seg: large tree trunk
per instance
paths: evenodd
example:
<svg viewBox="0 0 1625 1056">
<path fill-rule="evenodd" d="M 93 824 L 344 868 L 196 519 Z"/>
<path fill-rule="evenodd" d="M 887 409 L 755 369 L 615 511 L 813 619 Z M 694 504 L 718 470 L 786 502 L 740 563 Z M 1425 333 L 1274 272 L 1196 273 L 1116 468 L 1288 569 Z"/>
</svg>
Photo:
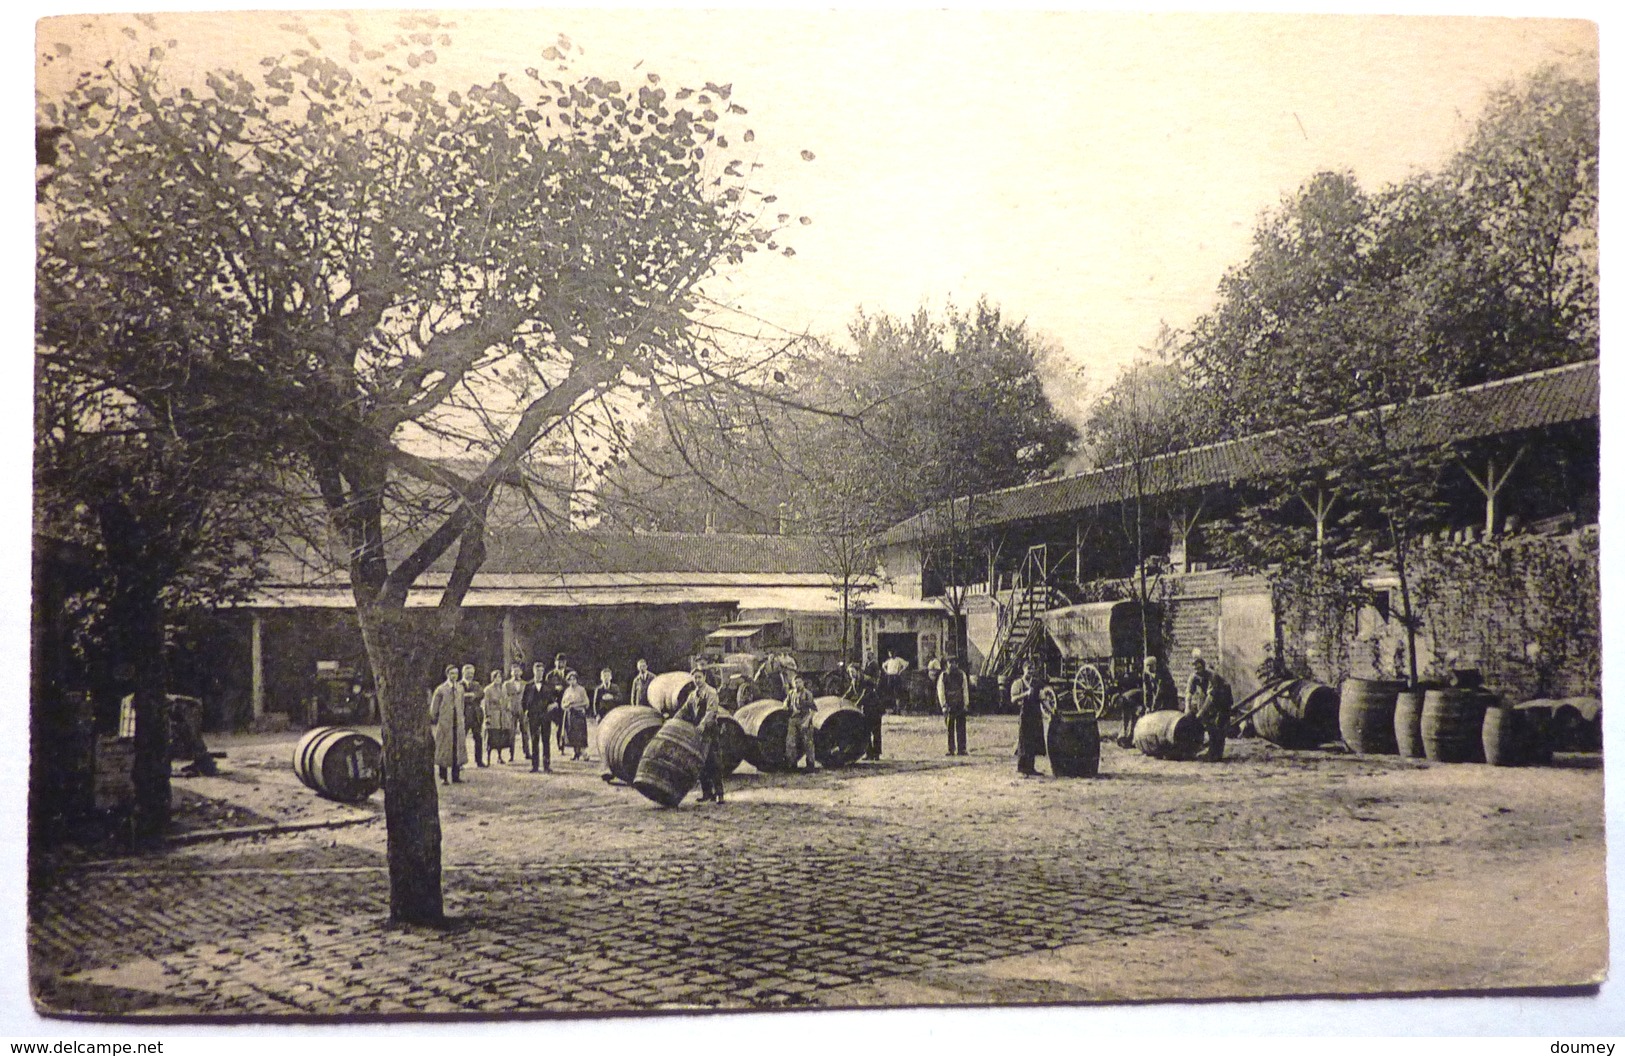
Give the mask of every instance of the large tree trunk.
<svg viewBox="0 0 1625 1056">
<path fill-rule="evenodd" d="M 444 922 L 441 870 L 441 835 L 434 761 L 434 745 L 427 707 L 427 691 L 434 682 L 435 660 L 426 647 L 421 627 L 409 627 L 404 608 L 363 605 L 358 606 L 359 623 L 375 679 L 382 731 L 384 757 L 387 854 L 390 885 L 390 921 L 400 923 L 438 925 Z"/>
<path fill-rule="evenodd" d="M 162 609 L 155 598 L 147 599 L 126 599 L 115 608 L 122 665 L 128 667 L 134 700 L 135 726 L 133 770 L 132 834 L 136 843 L 147 847 L 159 843 L 167 833 L 171 814 L 170 719 L 166 696 L 166 674 Z"/>
</svg>

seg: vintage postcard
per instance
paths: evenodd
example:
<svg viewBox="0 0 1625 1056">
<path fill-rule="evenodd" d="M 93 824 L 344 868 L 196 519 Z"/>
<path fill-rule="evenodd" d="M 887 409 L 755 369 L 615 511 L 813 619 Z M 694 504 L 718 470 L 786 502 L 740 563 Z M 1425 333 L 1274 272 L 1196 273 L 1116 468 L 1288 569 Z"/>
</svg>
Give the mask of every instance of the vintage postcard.
<svg viewBox="0 0 1625 1056">
<path fill-rule="evenodd" d="M 1583 19 L 1075 11 L 531 9 L 63 14 L 35 24 L 35 230 L 27 978 L 37 1021 L 378 1023 L 767 1011 L 782 1032 L 806 1009 L 1154 1005 L 1139 1022 L 1197 1030 L 1219 1000 L 1546 994 L 1527 1026 L 1596 1033 L 1609 953 L 1602 727 L 1598 25 Z"/>
</svg>

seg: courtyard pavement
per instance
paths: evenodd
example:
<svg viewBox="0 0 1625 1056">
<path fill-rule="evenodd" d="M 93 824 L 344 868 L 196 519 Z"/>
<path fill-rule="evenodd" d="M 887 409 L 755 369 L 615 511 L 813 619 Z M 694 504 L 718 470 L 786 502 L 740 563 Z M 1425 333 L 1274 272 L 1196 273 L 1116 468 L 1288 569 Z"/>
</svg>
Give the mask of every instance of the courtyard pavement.
<svg viewBox="0 0 1625 1056">
<path fill-rule="evenodd" d="M 220 738 L 227 755 L 218 778 L 176 779 L 182 815 L 231 832 L 138 858 L 65 853 L 34 863 L 29 890 L 30 973 L 39 1012 L 94 1017 L 341 1017 L 591 1015 L 636 1011 L 1154 1000 L 1594 987 L 1608 961 L 1601 757 L 1561 755 L 1552 768 L 1508 769 L 1281 750 L 1259 741 L 1232 742 L 1232 759 L 1220 764 L 1161 762 L 1108 744 L 1099 780 L 1025 779 L 1014 774 L 1012 718 L 973 718 L 970 758 L 943 758 L 935 719 L 888 718 L 887 759 L 809 775 L 735 774 L 725 804 L 661 809 L 626 787 L 605 785 L 595 756 L 534 776 L 523 762 L 469 769 L 464 785 L 441 787 L 445 900 L 453 924 L 444 930 L 388 926 L 380 796 L 358 807 L 325 802 L 298 784 L 286 762 L 295 736 Z M 278 832 L 271 824 L 331 826 Z"/>
</svg>

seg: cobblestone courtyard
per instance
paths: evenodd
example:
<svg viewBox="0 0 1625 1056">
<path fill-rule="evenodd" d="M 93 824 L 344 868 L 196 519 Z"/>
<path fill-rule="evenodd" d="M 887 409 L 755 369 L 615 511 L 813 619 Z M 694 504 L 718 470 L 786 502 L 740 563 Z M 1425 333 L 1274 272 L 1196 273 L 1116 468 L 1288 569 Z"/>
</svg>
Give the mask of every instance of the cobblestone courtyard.
<svg viewBox="0 0 1625 1056">
<path fill-rule="evenodd" d="M 1462 963 L 1456 989 L 1588 984 L 1604 966 L 1602 769 L 1598 757 L 1574 756 L 1551 768 L 1514 770 L 1279 750 L 1243 741 L 1223 765 L 1160 762 L 1108 745 L 1099 781 L 1018 779 L 1009 755 L 1015 728 L 1008 718 L 976 720 L 970 759 L 940 759 L 933 720 L 889 719 L 887 761 L 812 775 L 734 775 L 727 803 L 660 810 L 629 789 L 602 784 L 595 761 L 557 763 L 554 776 L 500 763 L 442 791 L 448 930 L 389 928 L 378 799 L 357 809 L 315 799 L 286 770 L 291 737 L 230 740 L 223 776 L 176 783 L 190 801 L 232 802 L 257 819 L 361 824 L 189 844 L 152 857 L 39 862 L 30 885 L 30 968 L 42 1012 L 228 1016 L 579 1013 L 676 1008 L 820 1006 L 946 1000 L 1114 1000 L 1123 994 L 1030 966 L 1080 949 L 1096 964 L 1132 948 L 1177 950 L 1201 936 L 1245 932 L 1293 912 L 1452 883 L 1491 899 L 1504 872 L 1561 860 L 1574 890 L 1530 944 L 1580 952 L 1566 960 L 1506 949 L 1499 975 Z M 1178 990 L 1150 984 L 1142 999 L 1317 992 L 1295 963 L 1340 940 L 1323 932 L 1280 947 L 1274 976 L 1194 979 Z M 1396 950 L 1395 964 L 1417 963 L 1416 976 L 1348 983 L 1349 992 L 1453 989 L 1422 968 L 1429 955 L 1419 929 L 1418 950 Z M 933 980 L 976 979 L 1016 974 L 983 996 Z"/>
</svg>

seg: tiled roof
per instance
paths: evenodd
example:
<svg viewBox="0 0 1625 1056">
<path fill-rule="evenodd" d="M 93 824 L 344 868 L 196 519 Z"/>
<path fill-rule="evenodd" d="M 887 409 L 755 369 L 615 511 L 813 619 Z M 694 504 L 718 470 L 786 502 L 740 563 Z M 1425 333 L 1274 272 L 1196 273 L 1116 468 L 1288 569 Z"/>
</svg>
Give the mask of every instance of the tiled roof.
<svg viewBox="0 0 1625 1056">
<path fill-rule="evenodd" d="M 1394 443 L 1407 447 L 1427 447 L 1595 418 L 1599 415 L 1600 377 L 1598 360 L 1591 360 L 1448 392 L 1403 404 L 1320 421 L 1308 427 L 1321 432 L 1287 445 L 1281 432 L 1265 433 L 1179 451 L 1143 461 L 1138 468 L 1146 494 L 1163 494 L 1234 482 L 1326 463 L 1337 446 L 1339 433 L 1378 414 L 1385 414 Z M 954 521 L 949 520 L 946 506 L 923 512 L 890 528 L 881 538 L 884 543 L 905 543 L 967 519 L 979 527 L 1036 520 L 1118 502 L 1134 492 L 1135 465 L 1126 463 L 954 500 Z"/>
<path fill-rule="evenodd" d="M 487 558 L 480 571 L 485 574 L 524 573 L 572 574 L 605 572 L 651 574 L 676 573 L 820 573 L 820 540 L 815 536 L 582 531 L 544 533 L 532 528 L 513 528 L 493 532 L 487 543 Z"/>
<path fill-rule="evenodd" d="M 651 577 L 677 577 L 686 583 L 698 578 L 741 575 L 775 578 L 823 574 L 819 537 L 803 535 L 769 535 L 575 531 L 549 531 L 527 524 L 488 528 L 486 559 L 476 576 L 476 585 L 515 575 L 534 578 L 622 576 L 645 582 Z M 296 553 L 272 553 L 270 582 L 286 585 L 346 582 L 344 572 L 301 561 Z M 443 583 L 456 555 L 455 545 L 426 574 L 425 583 Z M 395 549 L 404 551 L 404 540 Z"/>
</svg>

